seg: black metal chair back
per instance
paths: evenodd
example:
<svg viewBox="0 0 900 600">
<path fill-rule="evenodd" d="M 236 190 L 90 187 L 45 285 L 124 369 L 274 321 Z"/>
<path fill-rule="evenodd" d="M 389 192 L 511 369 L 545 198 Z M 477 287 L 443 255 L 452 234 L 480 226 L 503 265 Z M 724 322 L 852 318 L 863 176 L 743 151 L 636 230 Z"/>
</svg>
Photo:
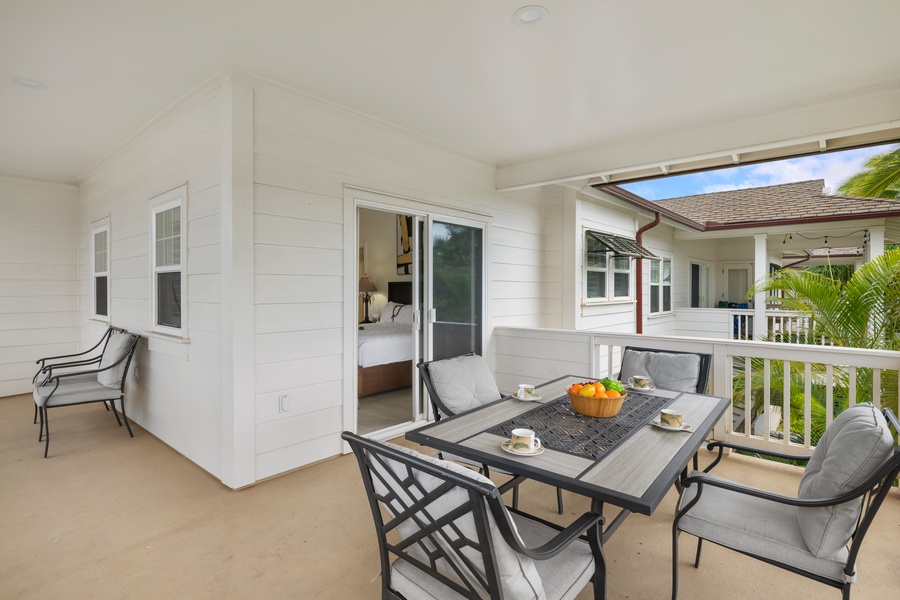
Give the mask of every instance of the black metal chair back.
<svg viewBox="0 0 900 600">
<path fill-rule="evenodd" d="M 357 458 L 374 520 L 379 544 L 383 598 L 401 598 L 393 588 L 391 580 L 393 560 L 403 560 L 416 567 L 424 575 L 435 579 L 464 598 L 475 600 L 485 598 L 498 599 L 502 597 L 492 544 L 501 540 L 491 540 L 488 511 L 501 516 L 505 511 L 497 486 L 453 472 L 392 447 L 344 431 L 342 438 L 348 442 Z M 513 536 L 508 519 L 494 517 L 504 537 Z"/>
</svg>

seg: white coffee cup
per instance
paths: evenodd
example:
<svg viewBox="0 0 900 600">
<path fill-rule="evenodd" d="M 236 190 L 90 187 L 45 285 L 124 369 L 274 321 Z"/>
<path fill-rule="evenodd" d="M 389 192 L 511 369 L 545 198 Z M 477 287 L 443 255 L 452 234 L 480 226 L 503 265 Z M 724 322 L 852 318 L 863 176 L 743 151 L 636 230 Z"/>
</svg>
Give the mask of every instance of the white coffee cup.
<svg viewBox="0 0 900 600">
<path fill-rule="evenodd" d="M 528 384 L 519 384 L 518 388 L 517 397 L 521 399 L 533 399 L 535 396 L 535 386 Z"/>
<path fill-rule="evenodd" d="M 660 424 L 665 427 L 680 428 L 683 426 L 683 413 L 672 409 L 662 409 L 660 413 Z"/>
<path fill-rule="evenodd" d="M 519 452 L 533 452 L 540 447 L 541 443 L 539 439 L 535 437 L 535 432 L 529 429 L 520 428 L 512 430 L 511 435 L 510 443 L 512 450 Z"/>
<path fill-rule="evenodd" d="M 646 375 L 636 375 L 629 378 L 628 382 L 631 387 L 638 388 L 646 388 L 650 387 L 650 377 Z"/>
</svg>

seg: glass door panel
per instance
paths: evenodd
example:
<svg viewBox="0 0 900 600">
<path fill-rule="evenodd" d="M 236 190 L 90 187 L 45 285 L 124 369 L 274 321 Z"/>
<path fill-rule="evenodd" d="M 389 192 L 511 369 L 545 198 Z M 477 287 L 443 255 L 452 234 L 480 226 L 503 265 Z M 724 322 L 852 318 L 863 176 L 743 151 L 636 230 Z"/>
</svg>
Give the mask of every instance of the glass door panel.
<svg viewBox="0 0 900 600">
<path fill-rule="evenodd" d="M 483 297 L 484 279 L 483 256 L 483 228 L 476 226 L 433 220 L 431 224 L 431 310 L 426 322 L 430 323 L 432 361 L 470 352 L 482 354 L 484 301 Z"/>
</svg>

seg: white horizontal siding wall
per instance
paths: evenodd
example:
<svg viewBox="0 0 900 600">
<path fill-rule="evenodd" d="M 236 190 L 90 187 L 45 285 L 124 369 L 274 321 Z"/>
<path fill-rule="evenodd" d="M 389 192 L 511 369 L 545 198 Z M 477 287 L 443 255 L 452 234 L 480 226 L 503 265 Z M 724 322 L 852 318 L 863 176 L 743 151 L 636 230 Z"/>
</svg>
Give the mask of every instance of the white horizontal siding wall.
<svg viewBox="0 0 900 600">
<path fill-rule="evenodd" d="M 576 236 L 576 274 L 577 298 L 584 300 L 584 230 L 588 229 L 630 238 L 635 238 L 635 216 L 633 211 L 623 210 L 613 206 L 586 199 L 580 200 L 580 209 L 574 225 L 575 229 L 571 234 Z M 580 312 L 577 316 L 575 330 L 600 330 L 610 332 L 634 332 L 636 300 L 633 298 L 625 301 L 616 301 L 594 304 L 582 304 Z M 634 282 L 635 272 L 634 265 L 632 260 L 632 290 L 637 289 Z"/>
<path fill-rule="evenodd" d="M 35 362 L 38 358 L 80 352 L 78 332 L 78 281 L 77 188 L 73 186 L 40 182 L 0 176 L 0 397 L 29 392 L 36 367 Z"/>
<path fill-rule="evenodd" d="M 183 291 L 183 314 L 186 318 L 188 343 L 147 334 L 139 347 L 127 387 L 129 417 L 182 454 L 216 476 L 222 477 L 222 390 L 221 233 L 223 126 L 222 94 L 219 82 L 205 86 L 163 115 L 126 146 L 90 172 L 80 185 L 80 260 L 82 344 L 97 340 L 107 324 L 91 321 L 90 223 L 107 216 L 110 224 L 110 318 L 113 325 L 143 334 L 151 329 L 151 198 L 187 182 L 187 222 L 183 227 L 188 249 L 181 266 L 187 271 L 187 289 Z M 140 379 L 133 378 L 138 366 Z"/>
<path fill-rule="evenodd" d="M 474 210 L 487 220 L 489 328 L 497 323 L 539 327 L 542 315 L 541 284 L 541 191 L 504 195 L 494 191 L 494 169 L 443 150 L 409 133 L 262 82 L 254 85 L 254 189 L 256 464 L 257 478 L 270 476 L 342 452 L 340 431 L 351 427 L 346 410 L 355 395 L 350 376 L 355 349 L 346 340 L 355 339 L 345 328 L 356 328 L 356 306 L 345 307 L 347 282 L 346 264 L 355 264 L 357 250 L 353 224 L 344 222 L 345 186 L 355 186 L 422 202 L 418 212 L 459 216 Z"/>
</svg>

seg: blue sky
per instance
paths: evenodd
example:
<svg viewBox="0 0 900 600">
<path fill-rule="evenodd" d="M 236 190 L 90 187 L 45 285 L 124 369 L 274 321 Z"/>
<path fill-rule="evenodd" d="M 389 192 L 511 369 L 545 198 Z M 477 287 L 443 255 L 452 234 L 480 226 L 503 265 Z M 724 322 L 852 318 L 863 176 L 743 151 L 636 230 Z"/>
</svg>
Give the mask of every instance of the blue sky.
<svg viewBox="0 0 900 600">
<path fill-rule="evenodd" d="M 868 158 L 895 148 L 895 143 L 858 149 L 730 168 L 687 175 L 669 177 L 621 185 L 621 187 L 650 200 L 655 200 L 753 187 L 760 187 L 816 179 L 825 179 L 825 185 L 835 191 L 850 176 L 860 171 Z"/>
</svg>

